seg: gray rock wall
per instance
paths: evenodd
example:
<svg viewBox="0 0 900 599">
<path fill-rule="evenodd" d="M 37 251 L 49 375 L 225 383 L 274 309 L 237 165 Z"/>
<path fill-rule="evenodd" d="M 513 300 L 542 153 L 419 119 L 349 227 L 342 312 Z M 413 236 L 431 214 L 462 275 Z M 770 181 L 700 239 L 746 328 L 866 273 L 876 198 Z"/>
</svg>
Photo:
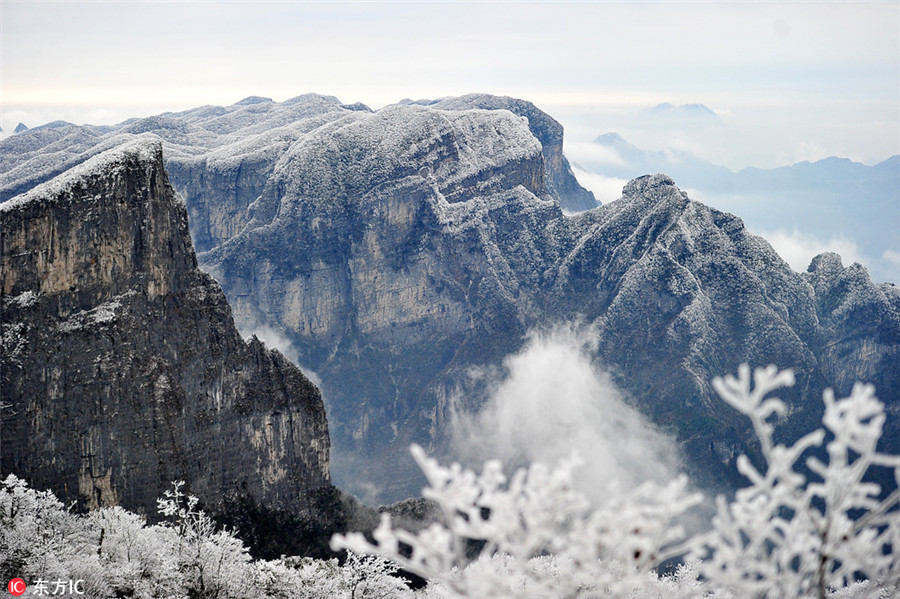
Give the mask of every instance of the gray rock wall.
<svg viewBox="0 0 900 599">
<path fill-rule="evenodd" d="M 83 508 L 117 504 L 137 511 L 155 513 L 155 501 L 174 480 L 188 480 L 189 490 L 210 507 L 220 506 L 227 497 L 244 497 L 273 509 L 308 510 L 311 495 L 330 486 L 328 426 L 319 391 L 295 366 L 254 339 L 247 343 L 239 336 L 219 284 L 197 269 L 188 231 L 186 210 L 167 181 L 159 140 L 142 139 L 100 155 L 56 179 L 0 206 L 2 225 L 2 426 L 0 430 L 0 473 L 25 477 L 35 488 L 50 488 L 64 501 L 77 500 Z"/>
</svg>

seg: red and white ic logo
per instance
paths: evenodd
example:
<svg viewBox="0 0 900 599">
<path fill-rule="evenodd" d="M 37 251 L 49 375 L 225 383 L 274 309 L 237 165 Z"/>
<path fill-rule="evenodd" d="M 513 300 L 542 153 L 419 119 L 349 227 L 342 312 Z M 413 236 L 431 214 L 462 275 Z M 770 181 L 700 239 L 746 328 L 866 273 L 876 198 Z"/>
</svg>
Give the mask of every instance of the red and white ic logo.
<svg viewBox="0 0 900 599">
<path fill-rule="evenodd" d="M 8 586 L 8 592 L 14 596 L 20 596 L 24 594 L 26 589 L 26 584 L 24 580 L 20 578 L 14 578 L 9 581 Z"/>
</svg>

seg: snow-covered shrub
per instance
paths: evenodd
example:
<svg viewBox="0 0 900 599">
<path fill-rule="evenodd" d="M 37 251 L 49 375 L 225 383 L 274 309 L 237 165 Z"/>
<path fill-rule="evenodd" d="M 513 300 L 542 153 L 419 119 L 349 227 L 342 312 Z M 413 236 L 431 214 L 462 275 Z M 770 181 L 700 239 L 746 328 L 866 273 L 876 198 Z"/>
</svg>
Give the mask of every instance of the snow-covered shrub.
<svg viewBox="0 0 900 599">
<path fill-rule="evenodd" d="M 873 468 L 891 468 L 900 485 L 900 458 L 876 452 L 885 414 L 871 386 L 857 385 L 848 398 L 836 400 L 830 391 L 825 394 L 824 430 L 813 431 L 789 447 L 774 444 L 772 419 L 787 412 L 783 401 L 765 396 L 778 388 L 794 384 L 793 373 L 770 367 L 754 371 L 744 364 L 737 376 L 714 380 L 714 387 L 724 400 L 751 419 L 766 462 L 765 472 L 757 471 L 743 455 L 737 465 L 750 482 L 730 503 L 723 497 L 717 498 L 718 512 L 710 531 L 686 540 L 674 520 L 700 499 L 687 491 L 683 477 L 663 486 L 648 484 L 610 498 L 594 508 L 572 488 L 574 462 L 565 461 L 552 470 L 539 463 L 518 471 L 507 481 L 498 462 L 487 462 L 480 475 L 455 464 L 445 469 L 414 445 L 412 452 L 430 483 L 423 494 L 440 505 L 447 524 L 434 524 L 416 534 L 394 528 L 385 514 L 371 544 L 361 534 L 335 535 L 332 546 L 381 555 L 432 581 L 427 597 L 661 597 L 780 598 L 869 597 L 883 599 L 900 594 L 900 512 L 896 509 L 900 490 L 880 500 L 881 489 L 863 478 Z M 688 554 L 692 557 L 671 576 L 657 578 L 653 569 L 670 556 Z M 807 451 L 826 442 L 827 463 L 812 457 L 801 463 Z M 472 540 L 483 545 L 477 559 L 470 558 Z M 803 462 L 815 474 L 810 481 L 803 473 Z"/>
<path fill-rule="evenodd" d="M 218 530 L 212 518 L 205 512 L 197 508 L 198 498 L 181 492 L 182 480 L 173 483 L 173 489 L 165 492 L 165 497 L 157 500 L 159 513 L 172 519 L 169 525 L 175 534 L 170 551 L 174 551 L 175 565 L 184 583 L 188 596 L 245 599 L 253 590 L 253 578 L 249 552 L 242 541 L 226 530 Z"/>
<path fill-rule="evenodd" d="M 750 368 L 743 364 L 737 377 L 717 378 L 712 382 L 720 397 L 751 419 L 765 460 L 765 471 L 759 472 L 744 455 L 738 459 L 738 469 L 752 484 L 738 492 L 730 504 L 720 496 L 713 531 L 700 540 L 704 546 L 701 572 L 710 587 L 727 589 L 739 597 L 822 597 L 852 585 L 860 576 L 870 580 L 869 585 L 856 585 L 855 597 L 882 597 L 886 592 L 900 593 L 900 564 L 896 552 L 900 547 L 900 516 L 895 509 L 900 490 L 879 501 L 880 487 L 863 479 L 875 467 L 892 468 L 900 485 L 900 457 L 881 454 L 876 449 L 885 418 L 882 404 L 875 398 L 873 386 L 856 384 L 848 398 L 837 400 L 829 389 L 825 394 L 824 428 L 807 434 L 791 446 L 773 444 L 771 417 L 783 415 L 787 408 L 778 398 L 765 398 L 773 390 L 794 384 L 792 371 L 778 372 L 774 366 L 754 370 L 752 387 Z M 827 438 L 827 464 L 814 457 L 805 460 L 814 477 L 809 481 L 797 468 L 808 449 L 822 445 Z"/>
<path fill-rule="evenodd" d="M 376 556 L 366 556 L 349 552 L 342 567 L 337 559 L 321 560 L 307 557 L 301 558 L 285 558 L 269 561 L 260 561 L 255 564 L 257 591 L 264 597 L 291 599 L 399 599 L 414 596 L 402 579 L 392 576 L 397 570 L 396 566 L 384 559 Z"/>
<path fill-rule="evenodd" d="M 10 474 L 3 482 L 0 491 L 0 571 L 7 579 L 17 576 L 28 576 L 48 578 L 68 578 L 73 566 L 82 561 L 93 542 L 92 533 L 82 520 L 73 515 L 51 492 L 31 489 L 25 481 Z"/>
<path fill-rule="evenodd" d="M 395 599 L 405 594 L 407 590 L 405 582 L 401 579 L 393 576 L 398 570 L 395 564 L 380 556 L 364 555 L 349 551 L 345 562 L 340 570 L 341 588 L 348 599 Z"/>
<path fill-rule="evenodd" d="M 120 597 L 154 597 L 173 596 L 183 588 L 179 578 L 171 575 L 177 566 L 170 547 L 176 536 L 167 528 L 159 526 L 147 527 L 145 518 L 116 506 L 100 508 L 85 516 L 87 526 L 96 536 L 96 553 L 109 594 Z"/>
<path fill-rule="evenodd" d="M 416 534 L 393 529 L 387 513 L 373 534 L 377 544 L 371 544 L 359 533 L 335 536 L 332 547 L 381 555 L 445 588 L 447 597 L 504 597 L 523 596 L 572 598 L 598 595 L 628 597 L 654 567 L 678 551 L 675 544 L 684 540 L 681 528 L 673 524 L 674 519 L 700 500 L 699 495 L 686 492 L 687 480 L 682 477 L 664 486 L 649 483 L 611 498 L 599 507 L 593 509 L 583 495 L 573 489 L 572 472 L 576 462 L 567 460 L 553 470 L 538 462 L 516 472 L 507 483 L 500 462 L 487 462 L 480 476 L 455 464 L 445 469 L 414 445 L 413 454 L 430 483 L 423 495 L 441 505 L 447 525 L 435 523 Z M 470 565 L 467 549 L 473 541 L 482 543 L 481 559 Z"/>
</svg>

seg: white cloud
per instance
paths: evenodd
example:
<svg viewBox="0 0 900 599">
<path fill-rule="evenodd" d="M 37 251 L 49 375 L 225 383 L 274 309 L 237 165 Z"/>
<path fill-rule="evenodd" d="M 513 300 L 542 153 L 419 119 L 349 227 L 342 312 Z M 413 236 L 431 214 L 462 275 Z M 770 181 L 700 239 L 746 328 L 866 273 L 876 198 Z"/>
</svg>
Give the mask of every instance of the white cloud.
<svg viewBox="0 0 900 599">
<path fill-rule="evenodd" d="M 881 257 L 880 269 L 876 271 L 873 278 L 878 282 L 888 281 L 895 283 L 900 283 L 900 252 L 888 249 L 884 251 Z"/>
<path fill-rule="evenodd" d="M 627 163 L 614 148 L 590 142 L 566 141 L 564 148 L 565 153 L 569 160 L 574 162 L 604 165 L 625 166 Z"/>
<path fill-rule="evenodd" d="M 610 177 L 588 172 L 573 164 L 572 169 L 579 183 L 585 188 L 593 192 L 596 199 L 605 204 L 616 200 L 621 197 L 623 187 L 627 182 L 627 180 Z"/>
<path fill-rule="evenodd" d="M 869 262 L 863 255 L 856 243 L 842 235 L 834 236 L 825 241 L 808 234 L 802 233 L 795 227 L 790 233 L 782 229 L 771 232 L 761 234 L 793 269 L 800 272 L 805 272 L 813 257 L 824 252 L 834 252 L 842 256 L 842 262 L 845 266 L 855 262 L 865 265 Z"/>
<path fill-rule="evenodd" d="M 646 480 L 663 481 L 673 477 L 679 467 L 677 446 L 634 409 L 628 406 L 608 375 L 590 361 L 592 332 L 572 325 L 545 332 L 532 332 L 524 350 L 504 360 L 504 377 L 491 372 L 478 374 L 487 378 L 490 395 L 483 407 L 476 413 L 457 410 L 452 425 L 454 450 L 459 458 L 472 463 L 487 459 L 500 459 L 508 466 L 518 466 L 535 461 L 552 464 L 576 451 L 584 462 L 579 475 L 581 490 L 593 498 L 598 498 L 614 484 L 630 487 Z"/>
</svg>

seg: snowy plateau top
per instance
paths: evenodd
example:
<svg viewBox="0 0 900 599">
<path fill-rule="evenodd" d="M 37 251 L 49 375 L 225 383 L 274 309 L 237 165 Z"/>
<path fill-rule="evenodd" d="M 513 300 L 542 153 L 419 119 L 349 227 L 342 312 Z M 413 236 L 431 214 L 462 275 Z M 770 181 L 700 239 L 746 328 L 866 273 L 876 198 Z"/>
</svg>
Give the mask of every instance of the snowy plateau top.
<svg viewBox="0 0 900 599">
<path fill-rule="evenodd" d="M 70 192 L 86 179 L 96 175 L 107 173 L 115 169 L 123 169 L 128 162 L 135 162 L 143 164 L 162 163 L 162 140 L 154 135 L 141 135 L 136 138 L 129 136 L 130 140 L 98 154 L 90 158 L 83 163 L 68 170 L 64 173 L 0 204 L 0 213 L 21 209 L 32 203 L 43 201 L 50 202 Z M 121 141 L 121 137 L 117 136 L 114 140 Z"/>
</svg>

